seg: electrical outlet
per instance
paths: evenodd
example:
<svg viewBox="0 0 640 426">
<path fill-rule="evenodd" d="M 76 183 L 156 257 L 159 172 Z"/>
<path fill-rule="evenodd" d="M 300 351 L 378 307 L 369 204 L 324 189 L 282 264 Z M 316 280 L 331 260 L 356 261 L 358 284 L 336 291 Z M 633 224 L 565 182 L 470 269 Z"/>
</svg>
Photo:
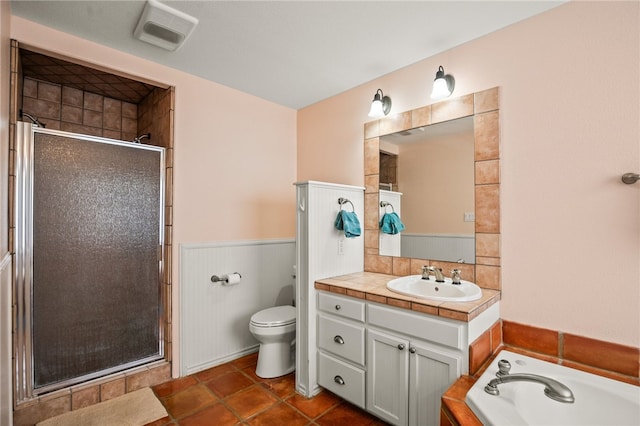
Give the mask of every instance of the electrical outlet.
<svg viewBox="0 0 640 426">
<path fill-rule="evenodd" d="M 464 222 L 474 222 L 475 220 L 475 213 L 473 212 L 465 212 L 464 215 Z"/>
<path fill-rule="evenodd" d="M 344 242 L 342 238 L 338 240 L 338 255 L 344 255 Z"/>
</svg>

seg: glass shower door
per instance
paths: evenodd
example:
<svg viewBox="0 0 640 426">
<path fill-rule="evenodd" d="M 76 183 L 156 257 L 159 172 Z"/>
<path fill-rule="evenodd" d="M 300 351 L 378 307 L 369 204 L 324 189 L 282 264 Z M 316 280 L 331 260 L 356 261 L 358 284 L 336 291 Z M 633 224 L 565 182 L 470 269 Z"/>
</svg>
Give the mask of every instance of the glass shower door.
<svg viewBox="0 0 640 426">
<path fill-rule="evenodd" d="M 31 169 L 26 187 L 26 200 L 31 194 L 31 211 L 22 212 L 31 222 L 31 232 L 26 231 L 27 248 L 31 246 L 31 255 L 25 254 L 25 265 L 32 270 L 24 275 L 25 294 L 31 302 L 30 324 L 26 324 L 26 348 L 31 350 L 30 388 L 34 395 L 163 358 L 162 302 L 161 289 L 163 232 L 164 152 L 161 148 L 34 128 L 29 165 Z"/>
</svg>

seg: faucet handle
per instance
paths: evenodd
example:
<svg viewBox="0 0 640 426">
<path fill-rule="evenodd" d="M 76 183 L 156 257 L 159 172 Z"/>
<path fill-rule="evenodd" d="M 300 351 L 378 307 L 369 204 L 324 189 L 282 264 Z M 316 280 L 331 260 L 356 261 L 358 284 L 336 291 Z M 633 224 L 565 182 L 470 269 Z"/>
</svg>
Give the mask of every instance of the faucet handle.
<svg viewBox="0 0 640 426">
<path fill-rule="evenodd" d="M 423 267 L 422 265 L 422 279 L 425 280 L 429 280 L 429 274 L 430 268 L 428 265 L 424 265 Z"/>
<path fill-rule="evenodd" d="M 452 284 L 458 285 L 461 284 L 461 270 L 457 268 L 451 270 Z"/>
<path fill-rule="evenodd" d="M 498 362 L 498 366 L 499 370 L 495 375 L 499 377 L 504 376 L 509 374 L 511 367 L 511 365 L 509 361 L 505 359 L 503 359 Z"/>
</svg>

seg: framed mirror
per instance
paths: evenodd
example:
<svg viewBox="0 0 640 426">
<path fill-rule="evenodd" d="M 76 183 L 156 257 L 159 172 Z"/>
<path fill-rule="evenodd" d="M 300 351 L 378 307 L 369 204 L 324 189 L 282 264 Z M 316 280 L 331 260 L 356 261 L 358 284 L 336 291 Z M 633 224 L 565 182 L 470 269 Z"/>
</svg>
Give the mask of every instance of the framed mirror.
<svg viewBox="0 0 640 426">
<path fill-rule="evenodd" d="M 453 267 L 462 268 L 464 276 L 485 288 L 500 290 L 500 163 L 499 88 L 491 89 L 447 100 L 383 118 L 365 124 L 364 158 L 365 182 L 365 271 L 401 275 L 417 274 L 422 266 L 427 264 L 441 267 L 446 275 Z M 391 203 L 405 225 L 406 240 L 410 240 L 412 234 L 444 234 L 447 238 L 463 236 L 471 242 L 471 251 L 461 255 L 443 255 L 424 252 L 401 251 L 390 253 L 385 245 L 379 222 L 381 214 L 392 211 L 389 206 L 382 208 L 380 204 L 391 191 L 402 194 L 397 206 Z M 453 150 L 443 157 L 436 158 L 435 147 L 426 148 L 415 142 L 416 147 L 401 146 L 393 141 L 402 137 L 413 137 L 414 132 L 416 141 L 419 134 L 441 133 L 439 151 Z M 472 163 L 471 170 L 460 171 L 460 175 L 473 175 L 472 190 L 459 187 L 445 188 L 444 184 L 455 179 L 444 177 L 449 171 L 461 167 L 456 161 L 463 158 Z M 462 139 L 462 136 L 454 136 L 453 128 L 468 128 L 460 132 L 468 134 L 472 132 L 472 140 L 465 143 L 473 147 L 472 156 L 461 147 L 453 148 L 452 139 Z M 459 228 L 447 225 L 441 228 L 431 210 L 439 207 L 445 217 L 453 218 Z M 386 170 L 386 155 L 395 156 L 396 178 L 395 188 Z M 433 185 L 425 179 L 425 169 L 436 175 Z M 445 200 L 455 200 L 459 204 L 451 210 L 445 206 Z M 408 181 L 410 175 L 423 175 L 422 182 L 417 176 L 414 182 Z M 411 153 L 405 161 L 401 153 Z M 405 163 L 409 169 L 403 171 Z M 464 263 L 457 263 L 461 258 Z"/>
</svg>

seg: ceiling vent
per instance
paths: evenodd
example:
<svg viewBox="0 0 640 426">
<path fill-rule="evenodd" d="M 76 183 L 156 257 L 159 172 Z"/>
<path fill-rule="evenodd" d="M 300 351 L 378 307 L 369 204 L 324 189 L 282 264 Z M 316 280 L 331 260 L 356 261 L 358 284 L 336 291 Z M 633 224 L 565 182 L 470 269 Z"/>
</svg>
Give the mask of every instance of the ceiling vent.
<svg viewBox="0 0 640 426">
<path fill-rule="evenodd" d="M 182 12 L 165 5 L 155 0 L 147 0 L 147 2 L 134 32 L 134 36 L 139 39 L 146 42 L 170 51 L 175 51 L 184 43 L 198 23 L 197 19 Z"/>
</svg>

